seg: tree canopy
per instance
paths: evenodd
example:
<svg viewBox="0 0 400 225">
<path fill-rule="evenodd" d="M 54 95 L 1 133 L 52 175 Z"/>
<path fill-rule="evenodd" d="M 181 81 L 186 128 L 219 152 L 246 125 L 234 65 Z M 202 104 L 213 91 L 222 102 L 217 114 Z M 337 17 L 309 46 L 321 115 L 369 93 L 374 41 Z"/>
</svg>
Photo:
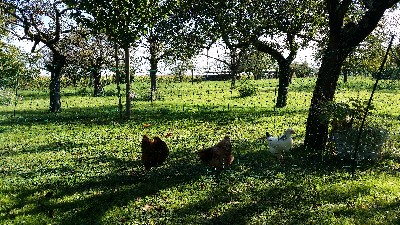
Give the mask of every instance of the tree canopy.
<svg viewBox="0 0 400 225">
<path fill-rule="evenodd" d="M 37 58 L 27 53 L 22 52 L 18 48 L 14 46 L 0 41 L 0 87 L 16 88 L 17 86 L 21 86 L 29 83 L 30 80 L 39 75 L 40 71 L 36 64 Z"/>
</svg>

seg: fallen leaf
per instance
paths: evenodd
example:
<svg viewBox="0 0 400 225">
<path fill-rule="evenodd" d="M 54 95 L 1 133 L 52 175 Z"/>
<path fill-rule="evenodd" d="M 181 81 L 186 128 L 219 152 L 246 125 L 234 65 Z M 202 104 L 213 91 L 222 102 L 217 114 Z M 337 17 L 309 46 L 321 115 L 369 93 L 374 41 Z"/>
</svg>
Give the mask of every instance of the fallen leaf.
<svg viewBox="0 0 400 225">
<path fill-rule="evenodd" d="M 142 127 L 147 128 L 151 126 L 151 124 L 146 123 L 142 125 L 144 126 Z"/>
</svg>

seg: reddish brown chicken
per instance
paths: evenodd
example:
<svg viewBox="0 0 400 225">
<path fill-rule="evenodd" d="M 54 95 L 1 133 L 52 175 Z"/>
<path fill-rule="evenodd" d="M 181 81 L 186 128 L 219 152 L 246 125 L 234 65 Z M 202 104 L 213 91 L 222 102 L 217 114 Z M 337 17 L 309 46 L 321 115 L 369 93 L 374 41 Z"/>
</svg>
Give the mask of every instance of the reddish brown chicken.
<svg viewBox="0 0 400 225">
<path fill-rule="evenodd" d="M 227 167 L 231 165 L 234 159 L 234 157 L 232 153 L 232 146 L 230 142 L 230 138 L 226 135 L 225 138 L 213 147 L 205 149 L 199 152 L 199 155 L 201 162 L 209 166 L 213 167 L 218 171 L 220 171 Z"/>
<path fill-rule="evenodd" d="M 162 165 L 168 156 L 169 152 L 169 150 L 166 143 L 163 141 L 158 137 L 154 137 L 153 140 L 149 139 L 146 135 L 143 135 L 142 144 L 141 142 L 142 154 L 142 162 L 146 170 L 148 170 L 152 167 L 154 167 Z"/>
</svg>

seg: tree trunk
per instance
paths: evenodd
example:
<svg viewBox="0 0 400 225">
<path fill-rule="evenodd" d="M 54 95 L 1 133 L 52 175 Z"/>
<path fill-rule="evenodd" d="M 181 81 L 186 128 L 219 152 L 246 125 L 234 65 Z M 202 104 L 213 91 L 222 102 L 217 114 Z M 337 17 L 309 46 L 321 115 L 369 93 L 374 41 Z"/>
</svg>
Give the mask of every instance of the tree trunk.
<svg viewBox="0 0 400 225">
<path fill-rule="evenodd" d="M 234 89 L 236 84 L 236 76 L 237 72 L 234 66 L 233 68 L 232 66 L 231 71 L 231 89 Z"/>
<path fill-rule="evenodd" d="M 179 67 L 178 77 L 179 79 L 179 83 L 182 83 L 183 80 L 182 71 Z"/>
<path fill-rule="evenodd" d="M 153 51 L 157 48 L 153 47 L 152 46 L 150 53 L 151 54 L 150 59 L 150 71 L 151 89 L 150 87 L 151 94 L 151 99 L 150 100 L 152 101 L 156 99 L 157 84 L 156 83 L 157 80 L 156 77 L 158 66 L 157 52 Z"/>
<path fill-rule="evenodd" d="M 122 118 L 122 108 L 123 110 L 121 95 L 120 80 L 119 65 L 118 50 L 118 46 L 119 45 L 115 44 L 115 49 L 114 53 L 115 61 L 115 79 L 117 87 L 118 104 L 119 108 L 119 114 L 121 120 Z"/>
<path fill-rule="evenodd" d="M 322 109 L 326 103 L 333 100 L 339 77 L 341 67 L 345 58 L 348 54 L 338 51 L 337 48 L 329 48 L 327 52 L 331 52 L 323 57 L 321 66 L 319 70 L 318 76 L 312 98 L 307 121 L 306 134 L 305 140 L 304 142 L 305 146 L 318 156 L 321 154 L 325 147 L 328 136 L 328 123 L 322 119 L 323 112 Z M 336 49 L 336 51 L 332 50 Z"/>
<path fill-rule="evenodd" d="M 290 66 L 295 57 L 297 53 L 297 49 L 295 48 L 290 49 L 289 55 L 285 58 L 281 52 L 265 43 L 256 39 L 252 42 L 256 49 L 269 55 L 276 60 L 279 66 L 279 74 L 277 74 L 279 80 L 278 95 L 276 103 L 276 108 L 281 108 L 285 107 L 287 103 L 287 99 L 288 89 L 291 79 L 291 75 L 292 75 Z M 289 38 L 289 42 L 295 41 L 291 35 Z"/>
<path fill-rule="evenodd" d="M 158 68 L 157 61 L 155 60 L 151 60 L 150 78 L 151 80 L 151 101 L 155 100 L 156 93 L 157 89 L 157 83 L 156 85 L 157 78 L 156 80 L 157 66 Z"/>
<path fill-rule="evenodd" d="M 291 62 L 292 61 L 287 60 L 283 60 L 283 61 L 279 63 L 279 80 L 278 93 L 276 105 L 277 108 L 282 108 L 286 106 L 287 105 L 287 101 L 288 89 L 291 79 L 292 74 L 290 66 Z"/>
<path fill-rule="evenodd" d="M 126 91 L 126 118 L 129 119 L 131 118 L 131 100 L 130 80 L 129 61 L 129 45 L 125 45 L 127 46 L 124 46 L 125 60 L 125 73 Z"/>
<path fill-rule="evenodd" d="M 52 64 L 48 66 L 49 71 L 50 69 L 51 76 L 49 88 L 50 90 L 50 112 L 56 113 L 60 111 L 61 109 L 61 90 L 60 86 L 61 80 L 61 71 L 63 67 L 65 64 L 66 60 L 65 56 L 62 55 L 58 53 L 53 53 L 53 57 Z"/>
<path fill-rule="evenodd" d="M 236 49 L 234 48 L 230 50 L 231 54 L 231 62 L 230 66 L 231 80 L 231 89 L 233 89 L 235 88 L 236 80 L 236 76 L 238 72 L 238 57 L 236 53 Z"/>
<path fill-rule="evenodd" d="M 96 65 L 92 72 L 93 72 L 92 77 L 93 75 L 94 94 L 94 97 L 98 97 L 102 95 L 103 93 L 103 87 L 101 83 L 101 77 L 100 68 Z"/>
<path fill-rule="evenodd" d="M 233 47 L 231 48 L 230 49 L 230 56 L 231 60 L 230 64 L 231 82 L 231 89 L 234 89 L 236 84 L 236 77 L 239 71 L 240 65 L 240 57 L 242 53 L 243 50 L 242 49 L 238 50 L 241 52 L 237 53 L 237 48 Z"/>
<path fill-rule="evenodd" d="M 60 85 L 60 77 L 53 72 L 51 72 L 50 89 L 50 111 L 54 113 L 56 113 L 60 111 L 61 109 L 61 104 Z"/>
<path fill-rule="evenodd" d="M 158 63 L 160 59 L 159 57 L 160 51 L 160 44 L 158 41 L 157 36 L 152 33 L 150 33 L 150 35 L 148 39 L 149 45 L 149 50 L 150 56 L 149 60 L 150 64 L 150 82 L 151 80 L 150 89 L 150 99 L 151 101 L 155 100 L 157 88 L 156 79 L 156 75 L 158 67 Z"/>
<path fill-rule="evenodd" d="M 350 70 L 346 69 L 343 71 L 343 81 L 345 84 L 348 80 L 348 75 L 349 71 Z"/>
</svg>

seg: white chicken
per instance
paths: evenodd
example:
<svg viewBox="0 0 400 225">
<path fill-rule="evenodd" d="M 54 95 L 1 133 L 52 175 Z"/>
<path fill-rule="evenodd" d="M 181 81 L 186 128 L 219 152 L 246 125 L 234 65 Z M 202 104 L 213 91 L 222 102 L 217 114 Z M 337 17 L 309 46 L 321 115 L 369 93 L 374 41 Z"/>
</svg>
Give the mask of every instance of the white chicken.
<svg viewBox="0 0 400 225">
<path fill-rule="evenodd" d="M 288 128 L 282 136 L 277 137 L 273 137 L 269 134 L 271 133 L 266 132 L 266 135 L 269 147 L 269 151 L 274 155 L 280 160 L 284 159 L 282 153 L 289 150 L 293 145 L 293 143 L 292 134 L 296 134 L 294 130 L 290 128 Z"/>
</svg>

